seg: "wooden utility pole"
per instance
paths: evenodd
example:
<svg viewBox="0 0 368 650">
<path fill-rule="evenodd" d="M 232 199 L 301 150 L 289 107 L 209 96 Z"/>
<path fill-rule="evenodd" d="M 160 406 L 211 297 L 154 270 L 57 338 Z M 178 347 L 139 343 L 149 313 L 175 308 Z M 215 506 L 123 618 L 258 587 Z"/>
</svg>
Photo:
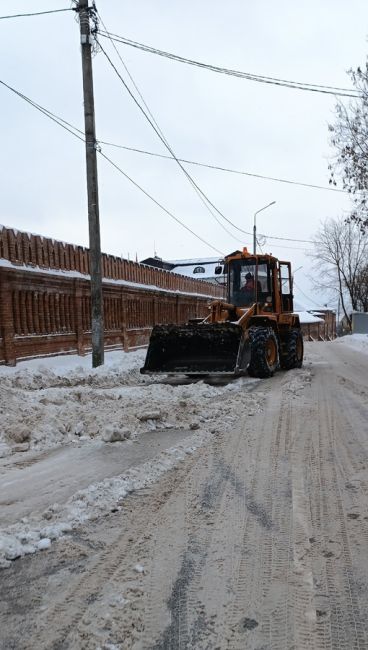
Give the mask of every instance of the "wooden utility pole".
<svg viewBox="0 0 368 650">
<path fill-rule="evenodd" d="M 78 9 L 80 26 L 83 83 L 86 155 L 89 234 L 91 293 L 92 352 L 92 366 L 97 367 L 104 364 L 104 334 L 103 311 L 100 233 L 96 144 L 93 85 L 92 64 L 92 38 L 90 28 L 90 11 L 88 5 L 88 0 L 79 0 Z"/>
</svg>

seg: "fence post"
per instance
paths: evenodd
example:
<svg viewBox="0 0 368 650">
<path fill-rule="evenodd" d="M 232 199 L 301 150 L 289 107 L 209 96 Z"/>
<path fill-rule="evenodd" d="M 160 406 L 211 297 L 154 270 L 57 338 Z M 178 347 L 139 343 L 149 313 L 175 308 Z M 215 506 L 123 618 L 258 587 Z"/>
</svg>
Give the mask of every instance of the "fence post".
<svg viewBox="0 0 368 650">
<path fill-rule="evenodd" d="M 74 305 L 75 321 L 75 325 L 77 344 L 77 354 L 84 357 L 84 336 L 82 316 L 82 285 L 80 280 L 76 279 L 74 281 Z"/>
<path fill-rule="evenodd" d="M 158 324 L 158 301 L 156 297 L 154 297 L 153 300 L 153 324 L 151 325 L 155 325 Z"/>
<path fill-rule="evenodd" d="M 121 326 L 122 334 L 122 343 L 124 352 L 128 352 L 129 350 L 129 343 L 127 329 L 127 323 L 128 325 L 127 316 L 127 308 L 126 297 L 123 292 L 123 289 L 121 294 L 122 306 L 122 322 Z"/>
<path fill-rule="evenodd" d="M 6 365 L 12 366 L 16 366 L 16 357 L 14 335 L 13 310 L 11 284 L 9 275 L 2 269 L 0 269 L 0 324 L 1 328 L 4 348 L 4 356 Z"/>
</svg>

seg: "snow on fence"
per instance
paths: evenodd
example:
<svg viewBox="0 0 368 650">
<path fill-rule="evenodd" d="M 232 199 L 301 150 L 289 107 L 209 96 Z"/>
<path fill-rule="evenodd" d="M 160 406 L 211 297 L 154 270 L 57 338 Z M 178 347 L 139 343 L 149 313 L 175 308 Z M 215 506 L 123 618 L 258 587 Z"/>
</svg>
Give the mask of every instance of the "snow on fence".
<svg viewBox="0 0 368 650">
<path fill-rule="evenodd" d="M 64 243 L 39 236 L 0 227 L 0 363 L 16 364 L 16 360 L 32 357 L 75 352 L 82 355 L 91 348 L 89 253 L 87 248 Z M 122 347 L 127 351 L 147 344 L 152 325 L 162 323 L 185 323 L 188 318 L 206 316 L 209 300 L 223 296 L 223 289 L 208 283 L 104 254 L 102 255 L 105 334 L 106 348 Z"/>
</svg>

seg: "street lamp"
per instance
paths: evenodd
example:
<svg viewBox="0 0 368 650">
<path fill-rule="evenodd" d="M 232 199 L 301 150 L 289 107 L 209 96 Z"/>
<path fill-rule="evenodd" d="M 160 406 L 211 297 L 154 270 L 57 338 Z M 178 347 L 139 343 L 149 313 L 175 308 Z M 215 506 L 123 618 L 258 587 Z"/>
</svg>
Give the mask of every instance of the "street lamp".
<svg viewBox="0 0 368 650">
<path fill-rule="evenodd" d="M 253 253 L 255 256 L 256 252 L 256 245 L 257 241 L 256 234 L 256 215 L 267 208 L 275 204 L 276 202 L 277 201 L 272 201 L 272 202 L 268 204 L 254 213 L 254 217 L 253 236 Z"/>
</svg>

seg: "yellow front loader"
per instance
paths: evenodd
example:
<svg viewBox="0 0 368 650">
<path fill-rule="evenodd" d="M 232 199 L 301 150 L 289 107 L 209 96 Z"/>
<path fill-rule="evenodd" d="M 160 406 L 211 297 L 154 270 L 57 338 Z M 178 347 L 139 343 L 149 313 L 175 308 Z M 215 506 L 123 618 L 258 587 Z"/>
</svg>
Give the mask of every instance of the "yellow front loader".
<svg viewBox="0 0 368 650">
<path fill-rule="evenodd" d="M 227 275 L 227 301 L 216 300 L 210 306 L 210 314 L 203 320 L 190 322 L 184 325 L 158 325 L 153 328 L 144 367 L 140 370 L 144 374 L 161 373 L 165 374 L 206 375 L 241 375 L 247 373 L 255 377 L 270 377 L 278 367 L 289 369 L 303 366 L 303 339 L 298 315 L 293 313 L 293 300 L 291 266 L 289 262 L 280 261 L 270 255 L 252 255 L 244 248 L 225 257 L 225 267 Z"/>
</svg>

